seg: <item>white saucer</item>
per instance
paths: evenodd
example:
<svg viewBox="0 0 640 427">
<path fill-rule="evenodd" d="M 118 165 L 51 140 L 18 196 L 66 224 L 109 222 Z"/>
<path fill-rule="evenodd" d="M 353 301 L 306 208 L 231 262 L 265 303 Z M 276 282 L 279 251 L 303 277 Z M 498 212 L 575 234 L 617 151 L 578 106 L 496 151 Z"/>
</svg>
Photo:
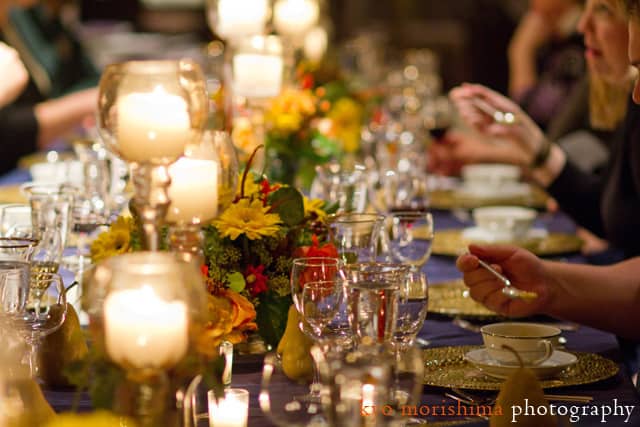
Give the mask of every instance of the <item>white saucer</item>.
<svg viewBox="0 0 640 427">
<path fill-rule="evenodd" d="M 470 185 L 463 182 L 461 186 L 456 190 L 456 194 L 461 197 L 476 199 L 486 199 L 497 200 L 510 199 L 529 196 L 531 193 L 531 185 L 524 183 L 508 183 L 493 187 L 487 186 Z"/>
<path fill-rule="evenodd" d="M 485 348 L 481 348 L 467 352 L 464 359 L 466 360 L 484 373 L 490 376 L 502 379 L 506 378 L 518 368 L 518 366 L 508 365 L 503 365 L 489 356 Z M 548 379 L 558 375 L 564 370 L 576 363 L 577 357 L 573 354 L 555 349 L 550 358 L 538 365 L 529 367 L 539 379 Z"/>
<path fill-rule="evenodd" d="M 479 227 L 467 227 L 462 232 L 462 236 L 465 240 L 484 243 L 533 243 L 537 241 L 545 239 L 548 235 L 547 230 L 542 228 L 531 228 L 524 237 L 520 239 L 514 239 L 510 234 L 504 233 L 498 233 L 493 231 L 489 231 Z"/>
</svg>

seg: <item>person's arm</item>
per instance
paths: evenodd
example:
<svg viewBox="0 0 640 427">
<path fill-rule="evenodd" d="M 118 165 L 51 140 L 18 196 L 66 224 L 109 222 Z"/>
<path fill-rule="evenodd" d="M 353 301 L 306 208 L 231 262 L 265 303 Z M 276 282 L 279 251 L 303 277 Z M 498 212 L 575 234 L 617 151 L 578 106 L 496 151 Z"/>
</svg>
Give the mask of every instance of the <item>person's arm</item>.
<svg viewBox="0 0 640 427">
<path fill-rule="evenodd" d="M 37 149 L 36 145 L 38 130 L 38 123 L 33 111 L 33 107 L 22 107 L 11 105 L 4 108 L 0 109 L 0 174 L 5 173 L 15 168 L 19 158 L 33 152 Z"/>
<path fill-rule="evenodd" d="M 536 314 L 544 314 L 581 323 L 634 339 L 640 338 L 640 330 L 637 326 L 640 322 L 640 257 L 611 266 L 602 267 L 543 261 L 524 249 L 508 246 L 488 246 L 470 245 L 470 254 L 461 256 L 457 261 L 457 266 L 464 274 L 464 280 L 469 288 L 472 297 L 497 313 L 512 317 L 521 317 Z M 503 284 L 490 273 L 478 265 L 478 257 L 490 263 L 509 278 L 513 286 L 537 293 L 539 298 L 529 301 L 509 298 L 502 293 Z"/>
<path fill-rule="evenodd" d="M 2 78 L 0 80 L 0 107 L 6 106 L 15 100 L 22 92 L 28 81 L 28 73 L 16 50 L 10 47 L 4 43 L 0 42 L 0 74 Z"/>
<path fill-rule="evenodd" d="M 78 125 L 86 117 L 94 114 L 97 106 L 97 88 L 92 88 L 64 96 L 60 98 L 50 100 L 40 103 L 35 106 L 35 114 L 39 125 L 38 140 L 38 148 L 44 148 L 54 140 Z"/>
</svg>

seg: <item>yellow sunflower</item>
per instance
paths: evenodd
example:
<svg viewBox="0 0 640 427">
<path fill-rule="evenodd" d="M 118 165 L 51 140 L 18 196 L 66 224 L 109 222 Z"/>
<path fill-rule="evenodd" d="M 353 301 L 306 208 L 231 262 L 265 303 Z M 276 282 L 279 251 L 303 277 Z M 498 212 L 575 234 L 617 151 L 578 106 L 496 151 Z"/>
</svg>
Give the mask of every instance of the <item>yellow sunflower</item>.
<svg viewBox="0 0 640 427">
<path fill-rule="evenodd" d="M 92 243 L 90 247 L 90 253 L 92 261 L 96 263 L 108 258 L 131 251 L 130 244 L 133 218 L 119 217 L 110 227 L 108 230 L 100 234 Z"/>
<path fill-rule="evenodd" d="M 304 204 L 304 209 L 305 217 L 308 217 L 314 214 L 317 216 L 318 220 L 323 221 L 327 218 L 327 214 L 323 209 L 324 201 L 320 199 L 310 199 L 305 196 L 303 200 Z"/>
<path fill-rule="evenodd" d="M 232 240 L 237 239 L 241 234 L 245 234 L 249 240 L 255 240 L 264 237 L 274 236 L 280 229 L 279 225 L 281 221 L 279 215 L 268 213 L 269 207 L 264 207 L 261 201 L 256 199 L 252 201 L 245 198 L 230 206 L 218 219 L 214 221 L 214 225 L 223 237 L 228 237 Z"/>
</svg>

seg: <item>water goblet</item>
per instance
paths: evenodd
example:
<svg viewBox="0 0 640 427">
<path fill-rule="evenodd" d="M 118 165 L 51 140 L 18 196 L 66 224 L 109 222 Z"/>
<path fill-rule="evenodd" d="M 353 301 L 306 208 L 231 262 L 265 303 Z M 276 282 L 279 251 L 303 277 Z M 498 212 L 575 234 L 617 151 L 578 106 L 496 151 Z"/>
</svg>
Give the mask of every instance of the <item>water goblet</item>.
<svg viewBox="0 0 640 427">
<path fill-rule="evenodd" d="M 313 198 L 319 198 L 338 205 L 338 213 L 349 212 L 363 213 L 366 209 L 368 188 L 367 171 L 365 165 L 357 164 L 350 168 L 345 167 L 337 162 L 334 161 L 321 166 L 316 166 L 316 176 L 311 186 L 310 195 Z"/>
<path fill-rule="evenodd" d="M 0 211 L 0 232 L 3 237 L 26 237 L 31 236 L 32 232 L 31 215 L 31 210 L 29 205 L 23 204 L 10 204 L 2 207 Z"/>
<path fill-rule="evenodd" d="M 395 328 L 393 336 L 392 345 L 399 352 L 413 345 L 416 337 L 423 325 L 427 315 L 428 303 L 428 283 L 426 275 L 419 271 L 412 271 L 406 273 L 405 279 L 400 284 Z"/>
<path fill-rule="evenodd" d="M 360 262 L 369 262 L 375 260 L 378 240 L 384 217 L 376 214 L 358 213 L 345 213 L 331 216 L 329 222 L 329 233 L 330 239 L 338 250 L 339 255 L 345 264 L 350 264 Z"/>
<path fill-rule="evenodd" d="M 427 211 L 401 211 L 391 213 L 389 217 L 390 225 L 390 235 L 389 244 L 392 256 L 398 261 L 405 264 L 410 265 L 412 269 L 419 270 L 428 260 L 431 254 L 431 250 L 434 233 L 434 226 L 433 217 L 431 213 Z"/>
</svg>

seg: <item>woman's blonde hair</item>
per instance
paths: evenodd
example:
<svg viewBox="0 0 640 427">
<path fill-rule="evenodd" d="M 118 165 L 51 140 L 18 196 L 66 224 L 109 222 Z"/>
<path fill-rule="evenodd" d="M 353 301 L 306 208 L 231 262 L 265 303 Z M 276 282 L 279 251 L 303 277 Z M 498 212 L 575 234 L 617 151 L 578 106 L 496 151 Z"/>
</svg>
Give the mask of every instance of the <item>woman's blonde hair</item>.
<svg viewBox="0 0 640 427">
<path fill-rule="evenodd" d="M 589 76 L 589 101 L 590 121 L 592 128 L 603 130 L 614 130 L 621 122 L 626 114 L 628 101 L 634 79 L 634 71 L 630 66 L 629 78 L 622 84 L 613 84 L 592 73 Z M 612 0 L 613 5 L 622 17 L 626 11 L 625 0 Z"/>
</svg>

